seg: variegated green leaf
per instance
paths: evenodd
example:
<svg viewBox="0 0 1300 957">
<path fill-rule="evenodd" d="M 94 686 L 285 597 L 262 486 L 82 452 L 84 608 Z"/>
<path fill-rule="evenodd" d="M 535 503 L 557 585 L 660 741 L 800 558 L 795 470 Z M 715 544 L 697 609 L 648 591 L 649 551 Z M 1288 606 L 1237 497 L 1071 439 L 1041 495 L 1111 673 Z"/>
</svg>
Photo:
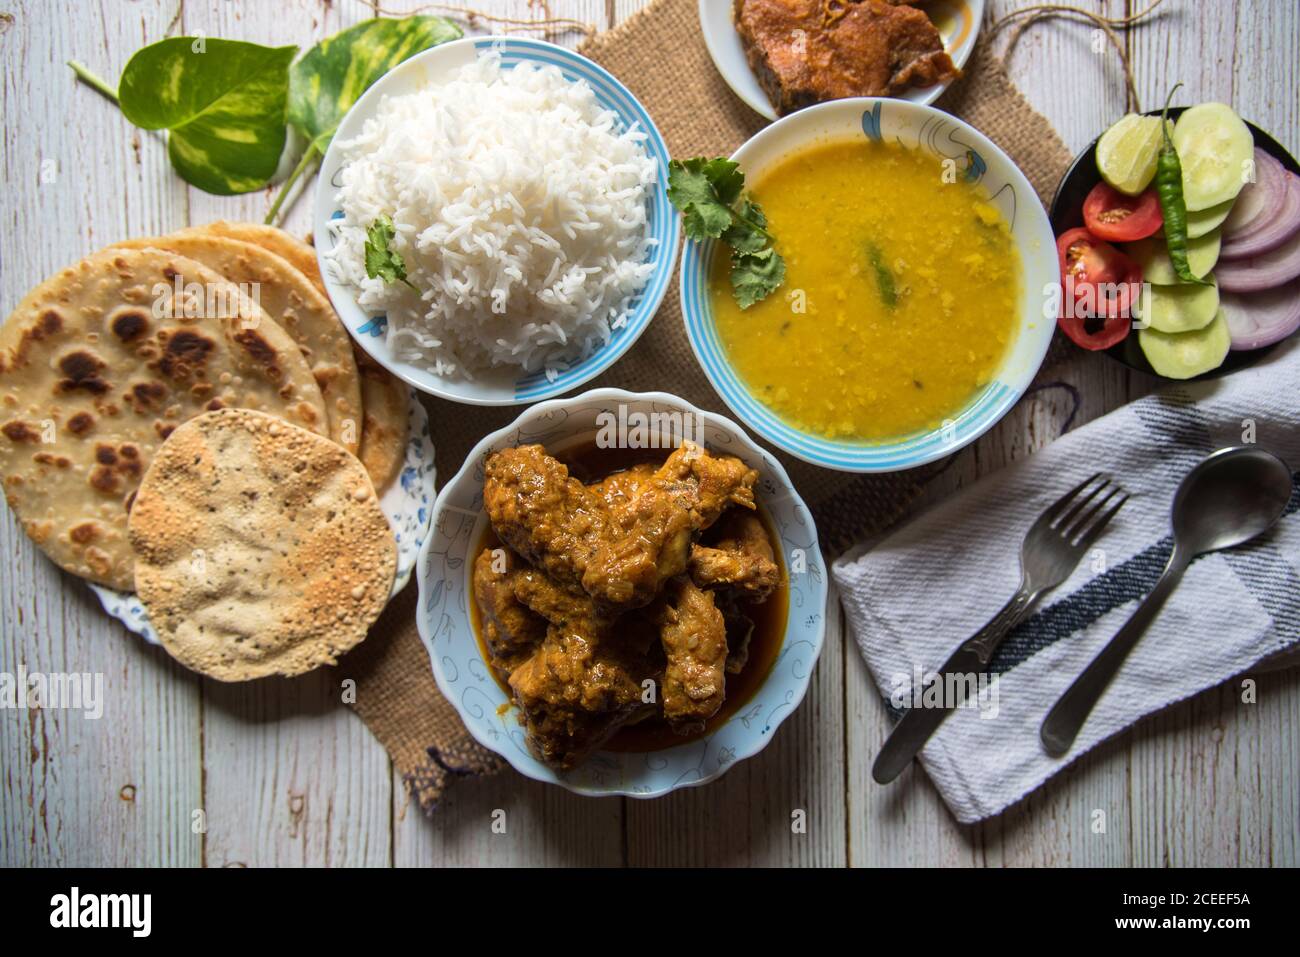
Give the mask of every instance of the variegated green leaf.
<svg viewBox="0 0 1300 957">
<path fill-rule="evenodd" d="M 297 52 L 296 45 L 272 48 L 244 42 L 205 38 L 175 37 L 144 47 L 131 58 L 123 72 L 118 91 L 123 115 L 140 128 L 169 130 L 169 154 L 174 167 L 186 181 L 210 193 L 226 195 L 252 191 L 263 186 L 275 172 L 285 142 L 289 66 Z"/>
<path fill-rule="evenodd" d="M 290 69 L 289 122 L 322 154 L 337 126 L 348 110 L 373 83 L 394 67 L 416 53 L 463 35 L 460 28 L 448 20 L 434 16 L 413 16 L 401 19 L 379 18 L 367 20 L 320 42 Z"/>
</svg>

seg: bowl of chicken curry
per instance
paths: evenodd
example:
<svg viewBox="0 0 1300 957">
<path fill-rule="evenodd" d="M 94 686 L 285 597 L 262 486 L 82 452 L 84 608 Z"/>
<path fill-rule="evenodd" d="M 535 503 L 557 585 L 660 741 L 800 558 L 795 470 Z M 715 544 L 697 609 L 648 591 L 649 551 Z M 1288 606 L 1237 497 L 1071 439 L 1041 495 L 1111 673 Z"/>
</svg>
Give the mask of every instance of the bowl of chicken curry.
<svg viewBox="0 0 1300 957">
<path fill-rule="evenodd" d="M 877 472 L 915 467 L 956 451 L 992 427 L 1025 391 L 1042 362 L 1053 333 L 1058 275 L 1053 234 L 1042 204 L 1022 172 L 994 143 L 957 118 L 927 106 L 879 97 L 836 100 L 804 109 L 765 128 L 731 157 L 745 177 L 738 208 L 762 227 L 782 265 L 781 283 L 757 302 L 737 285 L 738 252 L 721 240 L 688 241 L 683 252 L 681 303 L 689 341 L 708 379 L 741 422 L 775 445 L 813 464 L 844 471 Z"/>
<path fill-rule="evenodd" d="M 666 394 L 603 389 L 532 406 L 511 425 L 484 438 L 439 496 L 417 573 L 420 596 L 418 624 L 439 686 L 477 740 L 527 776 L 586 794 L 650 797 L 713 780 L 736 762 L 757 753 L 803 698 L 823 640 L 826 582 L 814 521 L 778 461 L 751 441 L 735 423 Z"/>
</svg>

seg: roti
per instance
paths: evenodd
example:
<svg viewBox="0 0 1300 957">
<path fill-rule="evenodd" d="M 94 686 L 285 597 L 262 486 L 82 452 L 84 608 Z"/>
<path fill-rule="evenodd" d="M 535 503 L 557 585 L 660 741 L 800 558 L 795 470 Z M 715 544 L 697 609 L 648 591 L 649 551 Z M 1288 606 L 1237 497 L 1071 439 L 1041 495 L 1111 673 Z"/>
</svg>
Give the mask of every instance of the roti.
<svg viewBox="0 0 1300 957">
<path fill-rule="evenodd" d="M 265 311 L 299 343 L 325 400 L 331 438 L 354 453 L 359 449 L 362 411 L 361 387 L 349 337 L 328 300 L 312 284 L 310 280 L 288 262 L 261 247 L 233 239 L 184 231 L 166 236 L 118 243 L 119 248 L 155 247 L 173 251 L 206 265 L 233 283 L 243 285 Z"/>
<path fill-rule="evenodd" d="M 125 250 L 110 247 L 59 273 L 32 290 L 0 329 L 0 471 L 7 500 L 28 536 L 55 562 L 73 574 L 126 592 L 133 588 L 133 555 L 126 536 L 127 519 L 141 478 L 163 441 L 182 423 L 209 410 L 234 407 L 262 410 L 324 434 L 327 420 L 322 395 L 298 347 L 285 332 L 221 276 L 192 260 L 156 249 Z"/>
<path fill-rule="evenodd" d="M 359 456 L 381 494 L 399 474 L 404 458 L 408 429 L 409 388 L 354 345 L 354 357 L 361 379 L 361 401 L 364 415 Z M 287 261 L 304 274 L 321 293 L 328 298 L 319 267 L 315 248 L 284 230 L 263 224 L 217 221 L 204 226 L 192 227 L 182 233 L 225 237 L 257 245 Z"/>
<path fill-rule="evenodd" d="M 159 452 L 143 480 L 128 528 L 136 556 L 137 593 L 164 647 L 183 665 L 219 680 L 239 681 L 271 675 L 297 675 L 329 663 L 363 640 L 389 598 L 396 570 L 396 543 L 365 469 L 355 457 L 329 440 L 261 413 L 229 408 L 193 419 L 177 430 Z"/>
<path fill-rule="evenodd" d="M 355 359 L 361 374 L 364 412 L 361 447 L 358 455 L 377 489 L 382 493 L 397 478 L 405 459 L 405 448 L 408 437 L 410 390 L 404 383 L 358 349 Z"/>
<path fill-rule="evenodd" d="M 276 227 L 258 223 L 216 221 L 207 225 L 192 227 L 181 232 L 225 237 L 257 245 L 285 260 L 307 277 L 322 295 L 328 299 L 328 294 L 320 272 L 315 247 Z"/>
</svg>

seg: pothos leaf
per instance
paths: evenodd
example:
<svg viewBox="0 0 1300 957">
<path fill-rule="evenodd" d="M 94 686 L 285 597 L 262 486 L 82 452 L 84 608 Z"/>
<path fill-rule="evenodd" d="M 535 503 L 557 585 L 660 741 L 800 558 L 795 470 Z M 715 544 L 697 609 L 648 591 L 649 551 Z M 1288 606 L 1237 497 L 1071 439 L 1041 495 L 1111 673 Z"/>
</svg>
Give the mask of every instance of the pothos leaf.
<svg viewBox="0 0 1300 957">
<path fill-rule="evenodd" d="M 123 71 L 118 92 L 122 112 L 136 127 L 168 131 L 169 156 L 177 172 L 189 183 L 210 193 L 228 196 L 261 188 L 275 172 L 285 143 L 290 64 L 299 49 L 293 45 L 273 48 L 245 42 L 207 38 L 175 37 L 146 46 L 134 54 Z"/>
<path fill-rule="evenodd" d="M 394 67 L 418 52 L 463 36 L 462 30 L 452 22 L 437 16 L 413 16 L 401 19 L 379 18 L 367 20 L 320 42 L 291 67 L 288 121 L 314 148 L 323 153 L 344 115 L 372 84 Z"/>
</svg>

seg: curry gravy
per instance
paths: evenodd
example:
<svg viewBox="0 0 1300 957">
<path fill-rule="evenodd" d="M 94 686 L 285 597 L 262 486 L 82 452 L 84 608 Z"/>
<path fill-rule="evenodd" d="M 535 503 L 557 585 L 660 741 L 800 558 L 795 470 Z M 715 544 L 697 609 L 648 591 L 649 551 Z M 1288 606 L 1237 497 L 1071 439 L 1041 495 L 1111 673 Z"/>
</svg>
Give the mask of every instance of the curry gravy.
<svg viewBox="0 0 1300 957">
<path fill-rule="evenodd" d="M 781 571 L 781 583 L 764 603 L 739 601 L 739 607 L 754 623 L 747 662 L 740 673 L 725 675 L 726 698 L 720 710 L 707 721 L 703 731 L 690 735 L 678 735 L 660 718 L 652 717 L 622 729 L 599 749 L 605 751 L 642 753 L 665 749 L 711 735 L 751 700 L 766 678 L 778 656 L 786 629 L 788 610 L 788 574 L 778 538 L 760 504 L 758 514 L 767 532 L 777 566 Z M 591 442 L 564 452 L 551 453 L 569 468 L 572 475 L 587 484 L 644 463 L 659 465 L 666 459 L 669 450 L 601 449 Z M 480 612 L 471 588 L 467 600 L 474 634 L 484 661 L 491 661 L 483 636 Z M 472 575 L 473 559 L 485 549 L 500 547 L 502 543 L 488 523 L 468 561 Z M 508 683 L 493 668 L 489 667 L 495 681 L 509 699 L 512 695 Z M 700 541 L 708 543 L 710 532 L 706 530 Z"/>
</svg>

